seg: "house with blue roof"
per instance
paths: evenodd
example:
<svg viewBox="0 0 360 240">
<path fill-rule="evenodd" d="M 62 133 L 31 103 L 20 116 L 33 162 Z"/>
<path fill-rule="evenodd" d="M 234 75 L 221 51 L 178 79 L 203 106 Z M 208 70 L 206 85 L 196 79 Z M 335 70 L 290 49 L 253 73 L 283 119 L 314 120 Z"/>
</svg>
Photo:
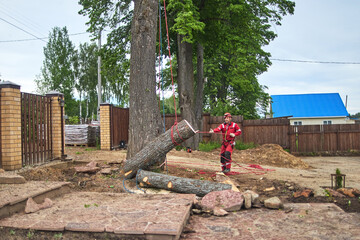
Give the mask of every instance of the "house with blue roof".
<svg viewBox="0 0 360 240">
<path fill-rule="evenodd" d="M 276 118 L 281 117 L 287 117 L 290 121 L 290 125 L 310 125 L 343 124 L 354 124 L 355 121 L 349 119 L 349 115 L 339 93 L 319 93 L 315 94 L 299 94 L 277 95 L 271 95 L 272 100 L 271 107 L 272 117 Z"/>
</svg>

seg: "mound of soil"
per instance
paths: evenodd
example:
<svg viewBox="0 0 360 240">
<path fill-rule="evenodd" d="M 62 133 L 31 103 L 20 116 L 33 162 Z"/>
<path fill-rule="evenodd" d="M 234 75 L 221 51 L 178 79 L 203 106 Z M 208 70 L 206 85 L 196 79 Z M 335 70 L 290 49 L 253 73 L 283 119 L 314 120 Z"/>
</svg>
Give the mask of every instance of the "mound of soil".
<svg viewBox="0 0 360 240">
<path fill-rule="evenodd" d="M 234 152 L 233 160 L 242 162 L 247 163 L 272 166 L 286 168 L 305 169 L 309 168 L 309 165 L 302 161 L 300 158 L 296 157 L 285 151 L 284 151 L 282 147 L 276 144 L 265 144 L 253 149 L 243 150 L 239 152 Z"/>
</svg>

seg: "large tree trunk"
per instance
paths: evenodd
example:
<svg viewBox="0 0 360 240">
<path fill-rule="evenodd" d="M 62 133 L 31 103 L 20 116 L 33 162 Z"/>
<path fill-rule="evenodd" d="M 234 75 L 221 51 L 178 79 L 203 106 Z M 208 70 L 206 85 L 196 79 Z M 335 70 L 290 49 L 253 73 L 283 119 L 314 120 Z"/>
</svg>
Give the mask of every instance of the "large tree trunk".
<svg viewBox="0 0 360 240">
<path fill-rule="evenodd" d="M 182 193 L 195 194 L 200 197 L 204 196 L 209 193 L 214 191 L 218 191 L 232 189 L 232 185 L 228 184 L 207 181 L 194 179 L 177 177 L 163 174 L 157 173 L 141 170 L 139 170 L 137 176 L 137 180 L 141 187 L 152 187 L 169 190 L 176 192 Z"/>
<path fill-rule="evenodd" d="M 186 119 L 194 128 L 194 129 L 198 130 L 198 128 L 195 117 L 194 108 L 194 79 L 192 55 L 192 44 L 186 42 L 182 42 L 184 36 L 177 34 L 178 48 L 178 82 L 179 102 L 182 119 Z M 198 145 L 195 144 L 199 142 L 197 139 L 200 135 L 196 135 L 195 137 L 190 139 L 185 142 L 186 147 L 190 147 L 193 149 L 198 149 Z"/>
<path fill-rule="evenodd" d="M 197 125 L 200 131 L 204 131 L 204 129 L 202 129 L 203 123 L 203 98 L 204 78 L 204 49 L 201 43 L 198 43 L 197 48 L 197 80 L 196 91 L 195 98 L 196 96 L 195 105 L 195 117 Z M 197 145 L 202 141 L 202 134 L 199 134 L 199 137 L 195 140 L 198 140 Z"/>
<path fill-rule="evenodd" d="M 147 145 L 131 158 L 126 160 L 121 173 L 126 178 L 130 178 L 134 177 L 138 169 L 147 169 L 151 166 L 155 164 L 158 160 L 176 146 L 176 145 L 181 143 L 185 140 L 195 135 L 196 132 L 186 120 L 182 120 L 182 121 L 156 138 Z"/>
<path fill-rule="evenodd" d="M 144 147 L 148 143 L 161 133 L 162 129 L 160 113 L 158 107 L 156 95 L 156 82 L 155 71 L 157 19 L 158 3 L 156 0 L 134 0 L 134 14 L 132 22 L 131 51 L 130 67 L 129 116 L 130 120 L 129 125 L 129 139 L 127 157 L 128 159 L 132 157 Z"/>
</svg>

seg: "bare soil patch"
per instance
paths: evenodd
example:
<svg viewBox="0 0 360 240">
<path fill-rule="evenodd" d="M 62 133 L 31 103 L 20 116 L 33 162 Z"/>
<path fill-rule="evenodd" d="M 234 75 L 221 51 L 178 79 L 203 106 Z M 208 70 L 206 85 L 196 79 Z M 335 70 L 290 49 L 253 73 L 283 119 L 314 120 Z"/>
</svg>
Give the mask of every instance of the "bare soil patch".
<svg viewBox="0 0 360 240">
<path fill-rule="evenodd" d="M 294 198 L 292 193 L 309 188 L 314 189 L 314 182 L 319 182 L 320 186 L 330 186 L 329 174 L 320 174 L 316 171 L 328 166 L 325 159 L 320 159 L 324 163 L 312 165 L 313 159 L 296 157 L 284 151 L 279 145 L 267 144 L 254 149 L 240 151 L 235 150 L 233 154 L 234 170 L 242 173 L 229 176 L 242 192 L 249 189 L 259 193 L 261 201 L 274 196 L 280 197 L 284 202 L 333 202 L 348 212 L 360 212 L 360 201 L 359 197 L 351 198 L 347 197 L 343 198 L 318 196 Z M 91 161 L 97 161 L 101 168 L 110 167 L 114 169 L 121 168 L 121 163 L 126 157 L 126 151 L 99 151 L 94 148 L 76 147 L 66 148 L 67 156 L 74 161 L 57 163 L 52 163 L 36 167 L 26 168 L 19 173 L 28 180 L 69 181 L 73 191 L 115 192 L 120 193 L 130 189 L 136 189 L 135 179 L 123 181 L 116 171 L 109 175 L 105 175 L 98 172 L 94 174 L 84 173 L 76 173 L 74 167 L 84 165 Z M 220 170 L 219 161 L 219 149 L 211 152 L 203 152 L 195 151 L 191 153 L 173 150 L 167 155 L 168 163 L 168 169 L 157 168 L 156 171 L 175 176 L 212 181 L 215 181 L 214 173 Z M 250 168 L 251 163 L 275 171 L 266 171 Z M 339 165 L 340 161 L 329 158 L 328 162 L 341 169 L 346 169 Z M 348 180 L 347 187 L 351 187 L 351 183 L 355 183 L 358 179 Z M 360 166 L 360 158 L 355 160 L 353 164 Z M 343 159 L 343 166 L 346 167 L 346 159 Z M 352 179 L 355 175 L 349 175 Z"/>
</svg>

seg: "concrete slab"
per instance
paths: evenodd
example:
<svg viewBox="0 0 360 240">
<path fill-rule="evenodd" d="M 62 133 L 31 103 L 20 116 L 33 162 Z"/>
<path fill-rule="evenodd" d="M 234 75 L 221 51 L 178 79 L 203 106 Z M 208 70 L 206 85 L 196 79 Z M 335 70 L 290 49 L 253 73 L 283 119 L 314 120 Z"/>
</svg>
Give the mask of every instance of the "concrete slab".
<svg viewBox="0 0 360 240">
<path fill-rule="evenodd" d="M 115 193 L 78 192 L 76 193 L 70 193 L 56 199 L 52 199 L 54 203 L 53 207 L 30 214 L 20 213 L 14 215 L 0 220 L 0 226 L 3 227 L 29 229 L 45 231 L 62 231 L 87 232 L 106 232 L 138 237 L 141 236 L 147 239 L 179 239 L 181 233 L 189 217 L 192 204 L 195 199 L 195 195 L 189 194 L 147 195 Z"/>
<path fill-rule="evenodd" d="M 258 209 L 242 210 L 238 212 L 233 212 L 225 217 L 218 217 L 212 216 L 208 217 L 204 217 L 197 215 L 193 215 L 183 233 L 180 239 L 199 240 L 238 239 L 290 239 L 294 240 L 313 239 L 360 239 L 360 214 L 356 213 L 347 213 L 334 204 L 326 203 L 300 203 L 298 204 L 285 204 L 285 210 L 271 210 L 263 208 Z"/>
</svg>

